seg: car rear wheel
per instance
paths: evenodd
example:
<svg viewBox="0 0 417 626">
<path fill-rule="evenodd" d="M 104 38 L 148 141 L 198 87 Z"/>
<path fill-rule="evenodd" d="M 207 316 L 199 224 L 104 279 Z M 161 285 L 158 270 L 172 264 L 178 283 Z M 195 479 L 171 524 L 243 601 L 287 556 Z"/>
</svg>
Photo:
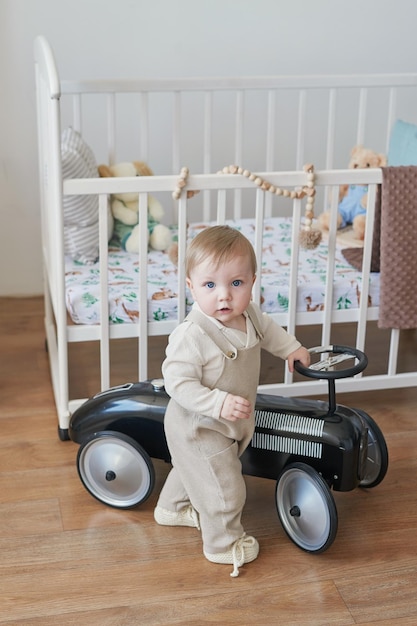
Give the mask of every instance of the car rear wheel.
<svg viewBox="0 0 417 626">
<path fill-rule="evenodd" d="M 152 462 L 146 451 L 132 438 L 122 433 L 107 431 L 103 431 L 95 434 L 80 446 L 77 457 L 77 467 L 79 476 L 83 484 L 92 496 L 111 507 L 126 509 L 134 507 L 143 502 L 148 498 L 152 491 L 155 479 L 155 474 Z"/>
<path fill-rule="evenodd" d="M 305 551 L 319 553 L 325 551 L 333 542 L 337 533 L 338 519 L 337 511 L 334 499 L 327 484 L 314 468 L 304 463 L 294 463 L 285 467 L 278 478 L 276 489 L 276 504 L 279 518 L 286 533 L 295 544 Z"/>
<path fill-rule="evenodd" d="M 384 436 L 376 422 L 366 412 L 359 411 L 366 424 L 368 432 L 368 448 L 365 468 L 362 480 L 360 481 L 359 486 L 363 488 L 371 488 L 376 486 L 382 481 L 386 474 L 388 469 L 388 450 Z"/>
</svg>

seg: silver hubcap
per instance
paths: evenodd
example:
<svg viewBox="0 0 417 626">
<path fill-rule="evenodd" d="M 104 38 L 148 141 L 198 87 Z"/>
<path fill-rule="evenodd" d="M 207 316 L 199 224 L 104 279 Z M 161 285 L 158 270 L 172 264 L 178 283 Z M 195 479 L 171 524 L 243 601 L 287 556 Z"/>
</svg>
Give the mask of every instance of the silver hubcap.
<svg viewBox="0 0 417 626">
<path fill-rule="evenodd" d="M 85 446 L 80 456 L 79 463 L 79 469 L 82 480 L 89 491 L 97 498 L 107 504 L 117 507 L 128 507 L 136 505 L 146 497 L 151 484 L 151 477 L 148 465 L 140 452 L 127 442 L 117 437 L 106 436 L 101 438 L 94 439 Z"/>
<path fill-rule="evenodd" d="M 293 468 L 284 473 L 279 481 L 277 492 L 277 504 L 281 521 L 288 535 L 302 548 L 310 551 L 319 550 L 326 542 L 330 536 L 331 522 L 328 502 L 324 492 L 305 471 Z"/>
</svg>

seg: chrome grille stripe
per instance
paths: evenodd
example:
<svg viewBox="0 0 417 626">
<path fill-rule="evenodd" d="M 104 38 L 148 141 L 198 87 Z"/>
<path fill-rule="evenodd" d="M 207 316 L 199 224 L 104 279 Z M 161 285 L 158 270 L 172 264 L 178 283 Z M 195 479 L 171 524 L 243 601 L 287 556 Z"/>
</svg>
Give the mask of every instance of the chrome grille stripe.
<svg viewBox="0 0 417 626">
<path fill-rule="evenodd" d="M 290 454 L 295 454 L 306 457 L 318 458 L 322 458 L 322 444 L 305 440 L 301 440 L 264 433 L 255 432 L 252 439 L 252 447 L 261 449 Z"/>
<path fill-rule="evenodd" d="M 278 430 L 282 432 L 294 433 L 316 437 L 321 437 L 324 429 L 324 420 L 302 416 L 295 414 L 290 414 L 278 413 L 270 411 L 255 411 L 255 421 L 256 427 L 264 428 L 274 430 Z"/>
</svg>

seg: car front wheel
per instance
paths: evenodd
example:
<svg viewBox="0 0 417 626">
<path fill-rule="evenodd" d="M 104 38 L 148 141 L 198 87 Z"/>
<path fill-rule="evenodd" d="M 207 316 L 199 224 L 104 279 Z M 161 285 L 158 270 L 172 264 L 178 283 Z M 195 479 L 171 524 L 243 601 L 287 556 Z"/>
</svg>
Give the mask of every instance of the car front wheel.
<svg viewBox="0 0 417 626">
<path fill-rule="evenodd" d="M 285 531 L 289 538 L 299 547 L 305 551 L 319 553 L 325 551 L 333 542 L 337 533 L 338 521 L 337 511 L 334 499 L 327 484 L 320 474 L 312 467 L 304 463 L 291 463 L 283 469 L 278 479 L 276 489 L 276 503 L 278 515 Z"/>
</svg>

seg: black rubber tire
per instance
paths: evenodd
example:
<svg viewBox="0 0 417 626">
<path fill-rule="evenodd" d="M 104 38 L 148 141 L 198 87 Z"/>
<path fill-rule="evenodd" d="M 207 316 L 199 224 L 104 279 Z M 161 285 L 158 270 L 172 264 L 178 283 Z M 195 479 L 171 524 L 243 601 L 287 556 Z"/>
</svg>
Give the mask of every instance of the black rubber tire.
<svg viewBox="0 0 417 626">
<path fill-rule="evenodd" d="M 358 487 L 365 488 L 372 488 L 380 484 L 384 478 L 387 472 L 389 463 L 389 457 L 387 445 L 383 434 L 377 423 L 366 413 L 360 410 L 354 409 L 361 415 L 365 422 L 368 430 L 368 451 L 367 462 L 364 476 L 360 482 Z"/>
</svg>

